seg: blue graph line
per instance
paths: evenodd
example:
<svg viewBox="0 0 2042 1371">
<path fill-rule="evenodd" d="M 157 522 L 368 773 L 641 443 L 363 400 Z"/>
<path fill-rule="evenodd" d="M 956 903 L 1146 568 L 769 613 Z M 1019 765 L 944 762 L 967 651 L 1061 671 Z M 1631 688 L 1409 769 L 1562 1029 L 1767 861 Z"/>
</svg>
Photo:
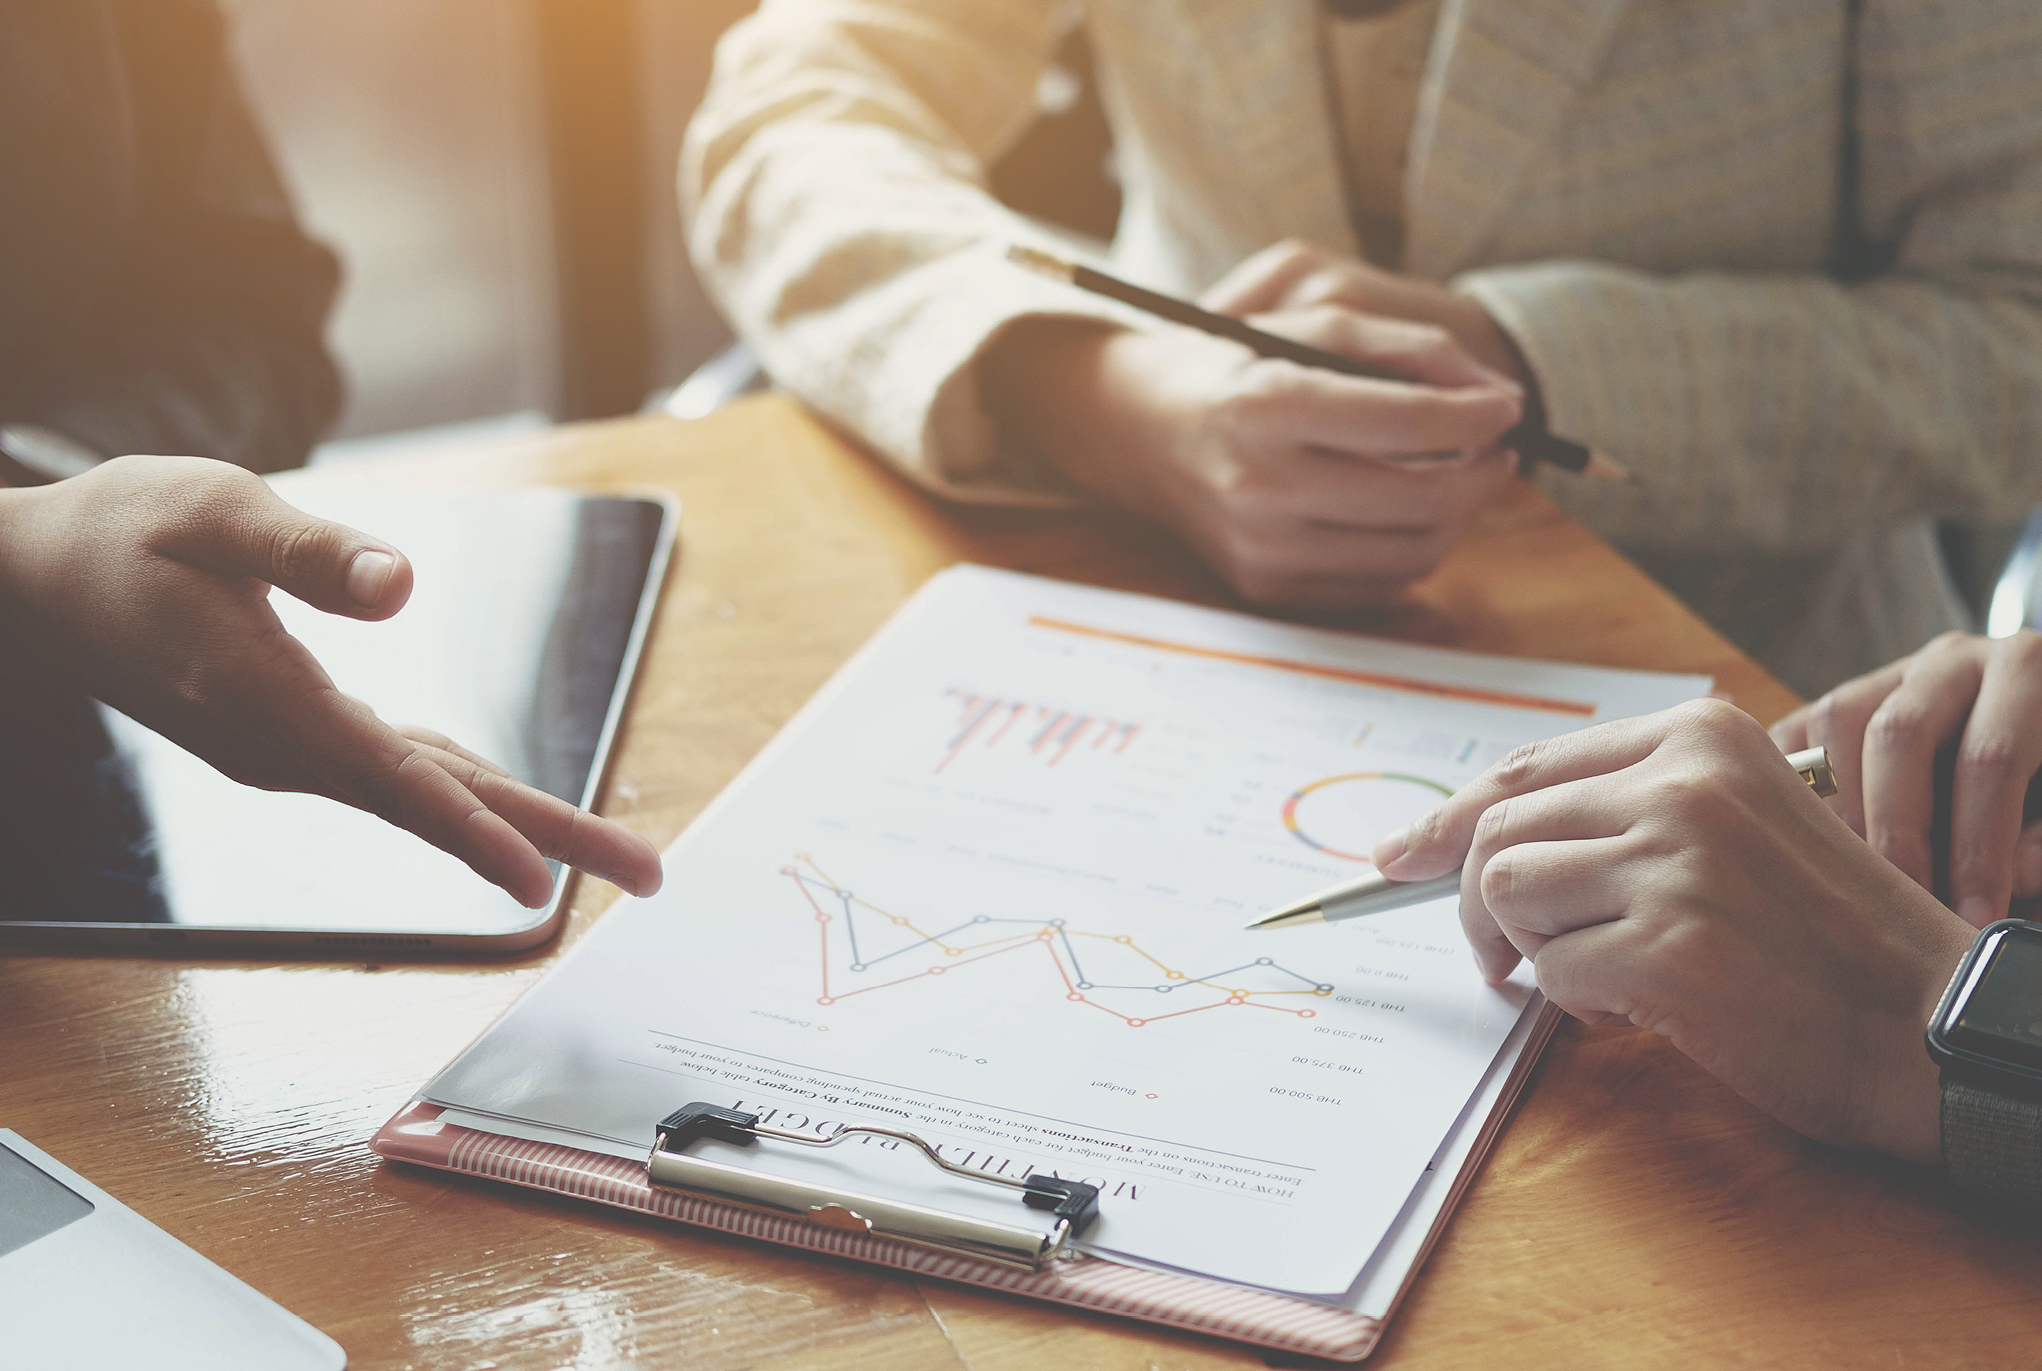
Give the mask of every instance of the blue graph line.
<svg viewBox="0 0 2042 1371">
<path fill-rule="evenodd" d="M 1063 919 L 1032 920 L 979 915 L 942 932 L 921 936 L 891 951 L 865 959 L 859 948 L 853 893 L 790 868 L 788 873 L 813 890 L 825 892 L 836 899 L 841 909 L 852 958 L 848 970 L 862 973 L 879 963 L 929 945 L 947 947 L 949 938 L 974 927 L 998 924 L 1019 925 L 1030 930 L 1053 929 L 1071 964 L 1073 981 L 1077 989 L 1148 990 L 1164 994 L 1193 985 L 1205 985 L 1238 972 L 1262 968 L 1285 975 L 1321 995 L 1330 994 L 1334 987 L 1279 965 L 1267 956 L 1223 971 L 1150 984 L 1095 983 L 1085 976 L 1081 961 Z"/>
</svg>

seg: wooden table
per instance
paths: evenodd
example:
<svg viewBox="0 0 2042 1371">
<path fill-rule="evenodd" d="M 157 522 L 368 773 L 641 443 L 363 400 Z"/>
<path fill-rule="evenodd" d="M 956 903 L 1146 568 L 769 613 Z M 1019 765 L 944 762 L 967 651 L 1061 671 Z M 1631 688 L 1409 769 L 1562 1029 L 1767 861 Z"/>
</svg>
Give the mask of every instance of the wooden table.
<svg viewBox="0 0 2042 1371">
<path fill-rule="evenodd" d="M 1254 1367 L 1265 1359 L 1241 1347 L 894 1277 L 480 1182 L 381 1164 L 364 1145 L 378 1123 L 550 966 L 559 947 L 509 963 L 418 966 L 201 964 L 149 959 L 28 957 L 0 960 L 0 1124 L 11 1126 L 344 1343 L 356 1368 L 969 1368 L 973 1371 Z M 2042 1258 L 2031 1223 L 1970 1207 L 1910 1168 L 1813 1146 L 1759 1115 L 1649 1034 L 1566 1026 L 1532 1091 L 1375 1358 L 1389 1367 L 2008 1366 L 2042 1359 Z M 869 632 L 929 574 L 959 558 L 1222 605 L 1224 590 L 1171 540 L 1119 516 L 950 511 L 922 498 L 779 399 L 743 403 L 695 426 L 657 418 L 591 427 L 334 478 L 670 488 L 686 502 L 681 546 L 606 807 L 664 846 Z M 1358 627 L 1427 641 L 1591 663 L 1708 672 L 1761 719 L 1783 712 L 1792 697 L 1627 564 L 1529 490 L 1492 514 L 1405 610 Z M 578 895 L 568 940 L 586 929 L 613 893 L 591 882 Z"/>
</svg>

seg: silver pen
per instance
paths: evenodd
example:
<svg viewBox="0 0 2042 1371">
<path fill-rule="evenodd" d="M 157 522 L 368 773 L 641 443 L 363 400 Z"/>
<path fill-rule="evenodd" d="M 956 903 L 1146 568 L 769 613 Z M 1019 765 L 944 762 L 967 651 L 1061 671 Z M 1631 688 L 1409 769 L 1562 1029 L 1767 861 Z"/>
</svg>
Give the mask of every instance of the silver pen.
<svg viewBox="0 0 2042 1371">
<path fill-rule="evenodd" d="M 1396 910 L 1459 893 L 1462 871 L 1458 868 L 1439 876 L 1421 881 L 1397 881 L 1376 872 L 1327 889 L 1265 915 L 1245 927 L 1249 930 L 1286 928 L 1308 924 L 1338 922 Z M 1838 790 L 1826 747 L 1815 747 L 1791 754 L 1785 759 L 1820 796 L 1827 798 Z"/>
</svg>

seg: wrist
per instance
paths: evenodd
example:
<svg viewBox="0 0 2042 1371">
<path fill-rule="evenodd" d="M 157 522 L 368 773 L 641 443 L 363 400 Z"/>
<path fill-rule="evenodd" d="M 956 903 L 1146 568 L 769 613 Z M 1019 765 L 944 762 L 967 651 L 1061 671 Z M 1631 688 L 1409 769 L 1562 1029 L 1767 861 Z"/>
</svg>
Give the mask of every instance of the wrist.
<svg viewBox="0 0 2042 1371">
<path fill-rule="evenodd" d="M 1938 906 L 1939 919 L 1914 959 L 1916 970 L 1890 1029 L 1871 1089 L 1870 1129 L 1865 1144 L 1910 1162 L 1935 1166 L 1941 1159 L 1942 1072 L 1926 1049 L 1925 1036 L 1949 981 L 1971 945 L 1975 932 Z"/>
<path fill-rule="evenodd" d="M 1485 304 L 1475 295 L 1458 289 L 1449 292 L 1453 315 L 1447 325 L 1470 353 L 1487 366 L 1516 381 L 1525 389 L 1528 400 L 1537 394 L 1538 380 L 1517 341 L 1498 323 Z"/>
<path fill-rule="evenodd" d="M 980 394 L 1001 450 L 1021 462 L 1057 471 L 1081 491 L 1113 502 L 1140 507 L 1123 459 L 1145 444 L 1120 399 L 1127 383 L 1129 344 L 1139 345 L 1141 335 L 1080 320 L 1042 318 L 1022 320 L 1008 327 L 987 350 L 979 364 Z"/>
</svg>

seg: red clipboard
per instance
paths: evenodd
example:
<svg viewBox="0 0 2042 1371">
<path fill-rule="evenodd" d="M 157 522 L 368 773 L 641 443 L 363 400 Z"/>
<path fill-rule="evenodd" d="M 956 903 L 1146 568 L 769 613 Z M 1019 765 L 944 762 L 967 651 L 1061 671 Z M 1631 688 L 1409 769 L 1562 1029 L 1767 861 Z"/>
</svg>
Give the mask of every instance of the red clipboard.
<svg viewBox="0 0 2042 1371">
<path fill-rule="evenodd" d="M 1374 1314 L 1260 1289 L 1089 1256 L 1030 1271 L 673 1191 L 652 1185 L 645 1164 L 599 1152 L 492 1132 L 445 1120 L 442 1105 L 413 1100 L 386 1123 L 370 1143 L 387 1160 L 497 1180 L 651 1215 L 716 1231 L 893 1269 L 917 1278 L 941 1280 L 1215 1336 L 1260 1347 L 1354 1363 L 1370 1355 L 1500 1134 L 1562 1013 L 1549 1003 L 1539 1010 L 1503 1071 L 1469 1147 L 1458 1160 L 1445 1197 L 1381 1313 Z"/>
</svg>

